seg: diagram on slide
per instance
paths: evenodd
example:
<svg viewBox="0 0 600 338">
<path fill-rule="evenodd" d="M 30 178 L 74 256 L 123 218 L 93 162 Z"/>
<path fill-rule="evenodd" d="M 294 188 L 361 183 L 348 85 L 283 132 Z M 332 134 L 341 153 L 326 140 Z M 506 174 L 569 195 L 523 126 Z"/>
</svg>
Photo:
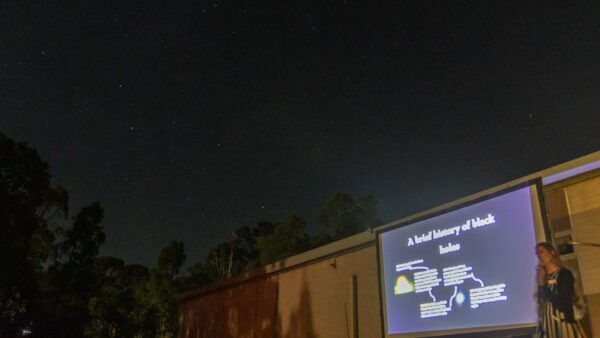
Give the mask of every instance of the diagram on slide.
<svg viewBox="0 0 600 338">
<path fill-rule="evenodd" d="M 506 286 L 505 284 L 486 285 L 483 280 L 477 278 L 471 267 L 463 264 L 443 268 L 441 276 L 438 269 L 425 266 L 422 259 L 396 265 L 396 272 L 405 272 L 397 277 L 394 287 L 394 295 L 400 295 L 414 293 L 425 295 L 424 302 L 420 304 L 420 318 L 428 318 L 446 316 L 453 308 L 453 304 L 462 304 L 468 299 L 471 308 L 476 309 L 482 304 L 506 301 L 507 297 L 504 293 Z M 435 294 L 437 288 L 453 287 L 453 292 L 449 299 L 438 299 Z M 473 280 L 478 286 L 462 290 L 466 280 Z M 468 290 L 468 297 L 464 294 Z"/>
</svg>

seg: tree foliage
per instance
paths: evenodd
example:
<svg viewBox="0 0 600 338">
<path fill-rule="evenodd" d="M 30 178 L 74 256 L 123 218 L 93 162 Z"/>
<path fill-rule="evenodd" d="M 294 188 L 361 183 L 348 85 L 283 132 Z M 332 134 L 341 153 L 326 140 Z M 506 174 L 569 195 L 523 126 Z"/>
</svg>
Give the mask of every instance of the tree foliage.
<svg viewBox="0 0 600 338">
<path fill-rule="evenodd" d="M 158 269 L 161 271 L 167 272 L 172 278 L 179 273 L 179 271 L 186 258 L 184 245 L 182 241 L 173 240 L 168 246 L 161 250 L 158 260 Z"/>
<path fill-rule="evenodd" d="M 44 195 L 49 188 L 49 180 L 48 165 L 42 161 L 36 151 L 24 143 L 17 143 L 0 133 L 0 267 L 0 334 L 4 332 L 14 332 L 27 311 L 29 302 L 36 292 L 36 273 L 37 260 L 44 255 L 33 250 L 31 246 L 36 244 L 34 238 L 36 234 L 42 235 L 45 225 L 37 210 L 42 207 Z"/>
<path fill-rule="evenodd" d="M 356 200 L 348 193 L 339 192 L 326 202 L 325 206 L 321 209 L 317 220 L 325 228 L 333 229 L 335 240 L 352 235 L 365 230 L 369 227 L 373 227 L 382 223 L 377 217 L 377 203 L 372 195 L 361 197 Z"/>
<path fill-rule="evenodd" d="M 99 247 L 104 243 L 105 236 L 101 224 L 103 217 L 103 209 L 99 203 L 94 203 L 89 206 L 84 207 L 73 219 L 72 227 L 65 231 L 63 238 L 55 243 L 58 254 L 40 278 L 40 292 L 36 309 L 36 316 L 39 322 L 34 329 L 43 336 L 52 337 L 83 337 L 86 326 L 91 318 L 88 308 L 88 304 L 91 299 L 98 295 L 104 284 L 109 279 L 116 269 L 123 265 L 122 261 L 116 258 L 98 258 Z"/>
<path fill-rule="evenodd" d="M 299 215 L 291 215 L 282 222 L 275 225 L 274 232 L 258 237 L 258 249 L 260 253 L 260 261 L 261 265 L 268 264 L 278 260 L 286 258 L 307 249 L 309 245 L 309 239 L 306 230 L 307 226 L 305 221 Z"/>
<path fill-rule="evenodd" d="M 103 218 L 103 210 L 98 201 L 90 206 L 84 207 L 78 215 L 74 218 L 74 222 L 71 228 L 65 232 L 65 238 L 60 247 L 60 253 L 67 260 L 67 264 L 89 264 L 94 257 L 98 255 L 100 247 L 105 242 L 105 236 L 103 228 L 100 224 Z"/>
</svg>

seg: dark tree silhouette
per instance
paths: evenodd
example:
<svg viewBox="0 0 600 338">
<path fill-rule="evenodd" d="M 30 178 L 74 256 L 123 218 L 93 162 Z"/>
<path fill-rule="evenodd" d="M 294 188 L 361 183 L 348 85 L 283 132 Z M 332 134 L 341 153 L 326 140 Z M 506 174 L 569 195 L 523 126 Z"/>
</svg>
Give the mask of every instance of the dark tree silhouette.
<svg viewBox="0 0 600 338">
<path fill-rule="evenodd" d="M 45 223 L 38 212 L 44 203 L 44 194 L 49 188 L 49 180 L 48 165 L 42 161 L 36 151 L 24 143 L 17 143 L 0 133 L 0 267 L 0 332 L 0 336 L 7 336 L 14 333 L 27 310 L 29 303 L 36 291 L 36 259 L 41 256 L 39 252 L 32 251 L 32 241 L 37 233 L 41 234 Z"/>
<path fill-rule="evenodd" d="M 306 233 L 306 223 L 299 215 L 291 215 L 281 223 L 276 224 L 274 231 L 270 234 L 258 238 L 258 247 L 260 254 L 260 263 L 263 265 L 291 256 L 307 249 L 309 241 L 308 235 Z"/>
<path fill-rule="evenodd" d="M 373 227 L 382 223 L 377 217 L 377 202 L 372 195 L 361 197 L 360 196 L 356 202 L 349 193 L 338 192 L 332 198 L 327 201 L 325 205 L 320 211 L 317 221 L 324 227 L 333 230 L 335 239 L 343 238 L 365 230 L 369 227 Z"/>
<path fill-rule="evenodd" d="M 184 243 L 181 241 L 172 240 L 168 246 L 162 249 L 159 255 L 158 262 L 158 269 L 167 272 L 171 278 L 178 274 L 182 265 L 186 259 Z"/>
</svg>

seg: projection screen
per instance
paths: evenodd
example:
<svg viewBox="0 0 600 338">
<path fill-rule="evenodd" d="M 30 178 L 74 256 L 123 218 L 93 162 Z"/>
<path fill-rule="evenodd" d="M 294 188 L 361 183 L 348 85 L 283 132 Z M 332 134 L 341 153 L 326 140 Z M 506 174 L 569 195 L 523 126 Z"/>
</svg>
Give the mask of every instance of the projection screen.
<svg viewBox="0 0 600 338">
<path fill-rule="evenodd" d="M 537 185 L 530 183 L 475 200 L 409 223 L 383 230 L 378 235 L 381 290 L 384 317 L 384 329 L 387 337 L 417 337 L 513 329 L 529 330 L 535 326 L 537 320 L 535 274 L 536 260 L 534 249 L 536 243 L 545 239 Z"/>
</svg>

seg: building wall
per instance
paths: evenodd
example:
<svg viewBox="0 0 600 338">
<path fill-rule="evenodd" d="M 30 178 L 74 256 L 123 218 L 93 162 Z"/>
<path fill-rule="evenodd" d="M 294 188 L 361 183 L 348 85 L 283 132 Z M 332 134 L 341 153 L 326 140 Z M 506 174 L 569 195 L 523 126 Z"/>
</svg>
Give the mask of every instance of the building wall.
<svg viewBox="0 0 600 338">
<path fill-rule="evenodd" d="M 279 297 L 278 308 L 281 321 L 280 330 L 281 337 L 304 337 L 341 338 L 353 337 L 353 317 L 352 276 L 356 275 L 357 294 L 358 328 L 361 337 L 377 337 L 381 336 L 379 309 L 378 282 L 376 260 L 376 248 L 374 244 L 366 248 L 323 261 L 279 275 Z"/>
<path fill-rule="evenodd" d="M 577 241 L 586 242 L 600 243 L 600 176 L 596 176 L 580 182 L 565 187 L 568 204 L 570 219 L 572 227 L 573 240 Z M 588 306 L 588 320 L 590 324 L 592 332 L 591 337 L 600 337 L 600 247 L 582 246 L 575 246 L 583 290 Z"/>
<path fill-rule="evenodd" d="M 308 264 L 263 277 L 188 298 L 181 302 L 179 312 L 180 331 L 179 338 L 195 337 L 225 337 L 330 338 L 340 338 L 355 337 L 353 328 L 358 327 L 357 337 L 381 337 L 381 325 L 376 258 L 376 247 L 374 243 L 365 247 Z M 358 326 L 354 325 L 353 307 L 355 303 L 358 314 Z M 353 297 L 353 284 L 356 285 L 356 298 Z M 352 275 L 357 277 L 354 284 Z"/>
</svg>

